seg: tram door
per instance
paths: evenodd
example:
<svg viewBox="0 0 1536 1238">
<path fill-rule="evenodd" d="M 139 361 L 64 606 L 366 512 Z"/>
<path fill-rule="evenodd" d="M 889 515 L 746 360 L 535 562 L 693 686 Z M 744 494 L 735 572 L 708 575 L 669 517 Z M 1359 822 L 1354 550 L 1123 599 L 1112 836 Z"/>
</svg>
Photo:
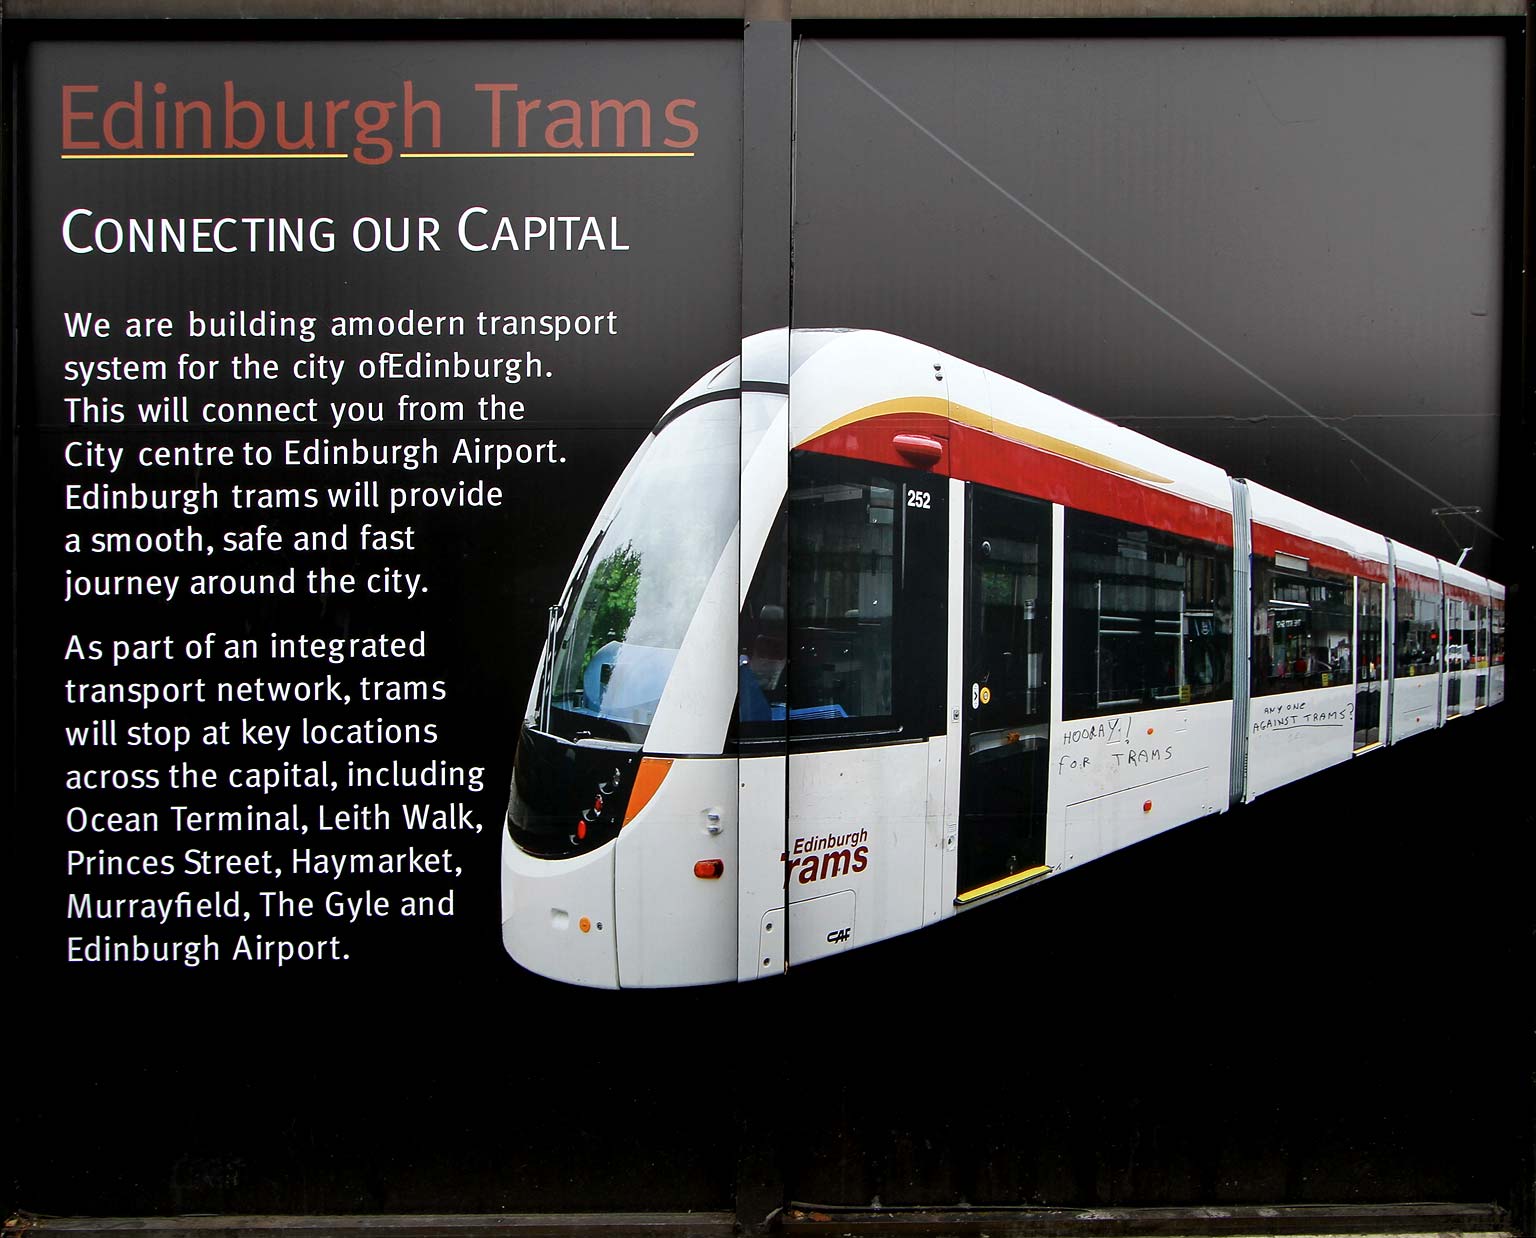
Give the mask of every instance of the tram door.
<svg viewBox="0 0 1536 1238">
<path fill-rule="evenodd" d="M 1051 505 L 973 485 L 969 487 L 966 532 L 965 631 L 961 779 L 957 849 L 957 902 L 962 903 L 1044 872 L 1049 717 Z"/>
<path fill-rule="evenodd" d="M 1446 609 L 1445 636 L 1443 657 L 1445 662 L 1446 680 L 1446 700 L 1445 717 L 1450 718 L 1460 716 L 1461 674 L 1466 661 L 1463 650 L 1465 637 L 1463 617 L 1464 603 L 1458 599 L 1446 598 Z"/>
<path fill-rule="evenodd" d="M 1383 603 L 1385 586 L 1378 582 L 1356 578 L 1356 634 L 1353 671 L 1356 685 L 1354 712 L 1355 731 L 1353 748 L 1357 751 L 1379 744 L 1381 735 L 1383 644 Z"/>
<path fill-rule="evenodd" d="M 1475 604 L 1471 609 L 1474 617 L 1475 639 L 1475 647 L 1469 648 L 1472 663 L 1477 669 L 1474 694 L 1474 709 L 1483 709 L 1487 703 L 1489 638 L 1488 633 L 1490 608 Z"/>
</svg>

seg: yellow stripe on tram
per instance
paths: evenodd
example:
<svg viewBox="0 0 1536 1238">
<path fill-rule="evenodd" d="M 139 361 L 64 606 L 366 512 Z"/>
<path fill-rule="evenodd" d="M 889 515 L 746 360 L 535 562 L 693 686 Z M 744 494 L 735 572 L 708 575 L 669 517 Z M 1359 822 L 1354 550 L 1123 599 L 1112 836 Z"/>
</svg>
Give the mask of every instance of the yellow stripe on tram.
<svg viewBox="0 0 1536 1238">
<path fill-rule="evenodd" d="M 1046 865 L 1041 865 L 973 889 L 957 896 L 954 901 L 956 906 L 965 904 L 1023 883 L 1049 873 L 1052 869 Z"/>
</svg>

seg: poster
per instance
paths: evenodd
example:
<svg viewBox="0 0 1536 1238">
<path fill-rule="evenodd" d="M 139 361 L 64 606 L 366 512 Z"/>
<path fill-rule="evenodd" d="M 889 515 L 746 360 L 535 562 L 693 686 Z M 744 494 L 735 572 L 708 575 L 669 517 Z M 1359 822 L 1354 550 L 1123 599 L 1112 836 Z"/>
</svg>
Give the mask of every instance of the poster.
<svg viewBox="0 0 1536 1238">
<path fill-rule="evenodd" d="M 17 54 L 16 233 L 17 871 L 25 875 L 16 972 L 51 1012 L 22 1102 L 35 1137 L 17 1165 L 17 1205 L 65 1214 L 733 1209 L 745 1198 L 866 1205 L 1246 1203 L 1508 1198 L 1509 1122 L 1492 1106 L 1518 1058 L 1509 1026 L 1428 1030 L 1404 1015 L 1429 976 L 1504 988 L 1521 840 L 1458 792 L 1452 774 L 1481 769 L 1490 795 L 1507 785 L 1510 707 L 1375 758 L 1201 821 L 947 922 L 747 984 L 603 991 L 543 978 L 513 960 L 499 931 L 503 821 L 521 722 L 538 704 L 540 655 L 574 567 L 625 563 L 587 533 L 633 453 L 669 406 L 743 352 L 742 242 L 755 174 L 744 153 L 740 30 L 447 39 L 38 38 Z M 873 39 L 806 27 L 795 60 L 793 329 L 873 329 L 1122 423 L 1224 470 L 1453 560 L 1443 507 L 1487 574 L 1500 552 L 1497 455 L 1509 352 L 1504 39 Z M 797 397 L 788 341 L 784 373 L 741 371 L 742 400 Z M 1428 1053 L 1457 1064 L 1427 1096 L 1405 1088 Z M 739 974 L 762 939 L 739 930 L 721 955 Z M 675 485 L 654 502 L 687 514 L 704 488 Z M 561 931 L 597 938 L 603 917 L 575 914 Z M 577 673 L 605 685 L 601 642 Z M 685 969 L 671 943 L 645 965 Z"/>
</svg>

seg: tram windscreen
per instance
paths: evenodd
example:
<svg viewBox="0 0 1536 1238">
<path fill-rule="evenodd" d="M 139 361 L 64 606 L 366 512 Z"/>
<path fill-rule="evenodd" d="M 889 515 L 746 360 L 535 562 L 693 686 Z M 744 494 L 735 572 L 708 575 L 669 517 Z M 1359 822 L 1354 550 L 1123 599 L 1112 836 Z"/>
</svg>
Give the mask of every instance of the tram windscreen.
<svg viewBox="0 0 1536 1238">
<path fill-rule="evenodd" d="M 549 730 L 560 737 L 643 741 L 689 625 L 738 518 L 738 401 L 727 399 L 704 404 L 667 424 L 651 443 L 570 594 L 571 600 L 561 619 L 549 690 Z"/>
</svg>

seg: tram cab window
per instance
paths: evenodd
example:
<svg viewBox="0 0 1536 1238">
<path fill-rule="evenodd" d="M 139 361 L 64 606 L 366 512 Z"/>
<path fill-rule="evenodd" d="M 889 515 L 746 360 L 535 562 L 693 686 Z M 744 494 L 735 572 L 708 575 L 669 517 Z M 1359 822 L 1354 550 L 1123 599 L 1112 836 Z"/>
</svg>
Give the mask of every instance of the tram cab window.
<svg viewBox="0 0 1536 1238">
<path fill-rule="evenodd" d="M 931 653 L 944 642 L 947 528 L 944 480 L 927 474 L 797 451 L 791 455 L 789 494 L 756 568 L 741 612 L 737 712 L 734 737 L 738 743 L 782 739 L 862 742 L 919 737 L 941 730 L 945 663 Z"/>
<path fill-rule="evenodd" d="M 1306 572 L 1278 567 L 1273 560 L 1254 556 L 1254 639 L 1252 653 L 1253 695 L 1266 695 L 1353 683 L 1355 663 L 1349 648 L 1354 625 L 1354 579 L 1314 568 Z"/>
<path fill-rule="evenodd" d="M 1231 697 L 1232 566 L 1230 548 L 1071 509 L 1066 512 L 1066 614 L 1064 645 L 1064 716 L 1071 718 L 1224 699 Z"/>
<path fill-rule="evenodd" d="M 565 739 L 594 738 L 639 743 L 644 740 L 696 610 L 721 559 L 737 517 L 740 424 L 735 401 L 706 404 L 675 420 L 648 442 L 608 526 L 591 545 L 574 578 L 568 603 L 562 607 L 552 660 L 546 671 L 549 731 Z"/>
</svg>

